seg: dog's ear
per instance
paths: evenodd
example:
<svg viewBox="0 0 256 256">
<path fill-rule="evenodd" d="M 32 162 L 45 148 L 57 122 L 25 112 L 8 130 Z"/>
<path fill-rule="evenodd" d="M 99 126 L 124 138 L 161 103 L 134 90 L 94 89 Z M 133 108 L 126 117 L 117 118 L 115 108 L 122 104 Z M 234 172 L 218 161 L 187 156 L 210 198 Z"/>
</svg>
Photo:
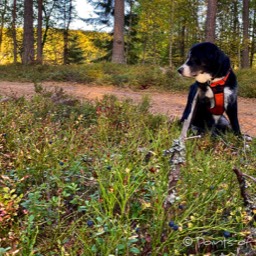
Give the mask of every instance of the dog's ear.
<svg viewBox="0 0 256 256">
<path fill-rule="evenodd" d="M 229 70 L 231 66 L 230 60 L 228 56 L 224 54 L 220 49 L 219 52 L 217 54 L 217 61 L 219 68 L 218 74 L 216 75 L 220 76 L 218 77 L 225 76 Z"/>
</svg>

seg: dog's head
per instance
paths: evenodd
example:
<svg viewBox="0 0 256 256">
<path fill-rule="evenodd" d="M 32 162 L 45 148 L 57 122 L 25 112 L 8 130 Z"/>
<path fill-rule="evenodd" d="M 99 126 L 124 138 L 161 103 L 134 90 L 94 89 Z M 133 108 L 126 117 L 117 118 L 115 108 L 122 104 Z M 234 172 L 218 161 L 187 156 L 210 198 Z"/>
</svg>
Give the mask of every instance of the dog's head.
<svg viewBox="0 0 256 256">
<path fill-rule="evenodd" d="M 177 70 L 182 76 L 187 77 L 191 77 L 195 78 L 197 82 L 204 83 L 225 76 L 230 68 L 230 61 L 228 57 L 215 45 L 209 42 L 200 43 L 195 45 L 191 48 L 189 53 L 188 58 L 184 64 Z"/>
</svg>

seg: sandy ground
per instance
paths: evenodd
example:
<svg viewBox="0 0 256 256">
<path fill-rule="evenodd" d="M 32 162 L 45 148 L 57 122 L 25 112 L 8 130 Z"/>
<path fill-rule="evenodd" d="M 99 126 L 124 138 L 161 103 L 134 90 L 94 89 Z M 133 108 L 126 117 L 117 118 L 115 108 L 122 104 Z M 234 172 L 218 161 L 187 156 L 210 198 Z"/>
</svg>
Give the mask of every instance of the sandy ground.
<svg viewBox="0 0 256 256">
<path fill-rule="evenodd" d="M 167 115 L 171 119 L 180 117 L 186 104 L 187 95 L 183 93 L 155 92 L 149 89 L 141 91 L 133 91 L 127 88 L 119 88 L 107 86 L 96 86 L 73 83 L 64 83 L 48 82 L 42 84 L 45 89 L 51 90 L 57 87 L 63 88 L 64 92 L 81 100 L 86 99 L 93 100 L 100 99 L 107 94 L 112 94 L 121 99 L 129 98 L 138 103 L 143 97 L 148 96 L 151 101 L 151 109 L 152 113 L 159 113 Z M 256 137 L 256 99 L 242 98 L 238 98 L 239 116 L 242 133 L 247 134 L 253 137 Z M 21 96 L 30 97 L 35 93 L 34 84 L 32 83 L 6 82 L 1 80 L 0 85 L 0 95 L 7 96 L 15 96 L 19 97 Z"/>
</svg>

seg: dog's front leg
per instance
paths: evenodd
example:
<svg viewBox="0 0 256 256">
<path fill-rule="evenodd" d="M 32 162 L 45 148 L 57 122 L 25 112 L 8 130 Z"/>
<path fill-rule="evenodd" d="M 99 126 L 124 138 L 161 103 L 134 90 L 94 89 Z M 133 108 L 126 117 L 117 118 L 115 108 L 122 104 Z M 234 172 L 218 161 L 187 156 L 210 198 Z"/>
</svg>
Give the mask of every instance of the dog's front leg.
<svg viewBox="0 0 256 256">
<path fill-rule="evenodd" d="M 198 88 L 198 84 L 196 83 L 195 83 L 191 85 L 190 88 L 188 96 L 187 103 L 185 108 L 181 119 L 180 122 L 183 122 L 188 118 L 191 111 L 193 101 L 197 92 Z"/>
<path fill-rule="evenodd" d="M 216 135 L 220 135 L 220 132 L 225 132 L 224 128 L 223 130 L 219 128 L 221 127 L 218 126 L 219 121 L 221 117 L 220 115 L 213 115 L 214 125 L 212 126 L 211 133 L 213 137 L 218 136 Z"/>
<path fill-rule="evenodd" d="M 226 112 L 230 122 L 231 126 L 233 130 L 236 135 L 241 135 L 241 134 L 238 118 L 237 101 L 235 101 L 231 104 L 228 104 L 227 107 Z"/>
</svg>

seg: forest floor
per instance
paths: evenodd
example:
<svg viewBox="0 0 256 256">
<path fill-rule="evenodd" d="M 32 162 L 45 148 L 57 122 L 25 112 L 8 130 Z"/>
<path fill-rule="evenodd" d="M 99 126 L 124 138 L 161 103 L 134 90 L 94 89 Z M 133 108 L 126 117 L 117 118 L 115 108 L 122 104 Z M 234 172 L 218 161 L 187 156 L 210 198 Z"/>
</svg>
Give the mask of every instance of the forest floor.
<svg viewBox="0 0 256 256">
<path fill-rule="evenodd" d="M 70 95 L 80 100 L 86 99 L 91 100 L 101 99 L 105 95 L 115 95 L 119 100 L 130 98 L 136 103 L 140 102 L 145 96 L 149 97 L 151 105 L 150 111 L 153 113 L 166 115 L 171 119 L 180 118 L 186 103 L 187 93 L 165 92 L 161 91 L 161 92 L 151 89 L 134 91 L 128 88 L 120 88 L 109 86 L 100 86 L 80 84 L 76 83 L 58 82 L 44 82 L 42 85 L 45 90 L 55 90 L 55 88 L 62 88 L 67 95 Z M 239 119 L 242 133 L 247 134 L 253 137 L 256 137 L 256 99 L 243 98 L 239 97 L 238 102 Z M 24 83 L 14 82 L 0 81 L 0 95 L 8 97 L 24 97 L 28 98 L 35 94 L 35 88 L 33 83 Z"/>
</svg>

